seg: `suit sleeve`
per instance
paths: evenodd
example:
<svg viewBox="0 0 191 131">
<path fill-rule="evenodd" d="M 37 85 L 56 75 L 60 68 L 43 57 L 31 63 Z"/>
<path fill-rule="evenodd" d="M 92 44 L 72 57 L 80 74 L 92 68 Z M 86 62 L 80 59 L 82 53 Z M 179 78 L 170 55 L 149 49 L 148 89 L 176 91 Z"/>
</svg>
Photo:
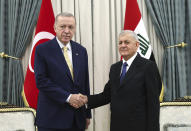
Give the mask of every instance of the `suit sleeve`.
<svg viewBox="0 0 191 131">
<path fill-rule="evenodd" d="M 110 92 L 111 88 L 111 84 L 110 79 L 109 80 L 106 84 L 104 88 L 103 92 L 95 95 L 90 95 L 88 98 L 88 108 L 92 109 L 93 108 L 99 107 L 107 104 L 110 103 L 111 99 L 111 90 Z M 110 75 L 108 76 L 111 76 L 112 68 L 110 70 Z"/>
<path fill-rule="evenodd" d="M 111 99 L 110 96 L 110 82 L 109 82 L 105 85 L 104 90 L 103 92 L 99 94 L 93 95 L 88 96 L 88 108 L 91 109 L 105 105 L 109 103 Z"/>
<path fill-rule="evenodd" d="M 155 63 L 153 62 L 147 64 L 147 69 L 145 71 L 146 75 L 145 76 L 145 81 L 147 101 L 147 131 L 159 131 L 159 118 L 160 106 L 159 99 L 161 87 L 162 85 L 160 75 L 158 71 L 158 69 Z"/>
<path fill-rule="evenodd" d="M 40 48 L 37 47 L 35 53 L 35 61 L 34 68 L 36 83 L 38 89 L 51 99 L 58 103 L 62 104 L 66 103 L 66 99 L 67 99 L 70 93 L 66 91 L 62 88 L 60 87 L 52 81 L 51 80 L 48 76 L 47 73 L 47 66 L 45 60 L 45 59 L 40 53 Z"/>
<path fill-rule="evenodd" d="M 86 49 L 85 52 L 85 60 L 86 64 L 85 62 L 86 68 L 85 66 L 86 70 L 86 77 L 85 81 L 86 85 L 85 92 L 86 94 L 85 95 L 89 96 L 90 95 L 90 91 L 89 80 L 89 76 L 88 63 L 88 57 Z M 86 118 L 91 118 L 91 111 L 92 110 L 88 109 L 86 111 Z"/>
</svg>

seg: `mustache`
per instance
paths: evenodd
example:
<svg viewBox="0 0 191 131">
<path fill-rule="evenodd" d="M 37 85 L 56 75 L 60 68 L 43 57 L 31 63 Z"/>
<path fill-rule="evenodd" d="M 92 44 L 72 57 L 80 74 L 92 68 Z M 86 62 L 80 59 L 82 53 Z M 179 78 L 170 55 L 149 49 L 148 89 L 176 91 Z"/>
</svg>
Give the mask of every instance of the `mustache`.
<svg viewBox="0 0 191 131">
<path fill-rule="evenodd" d="M 127 48 L 126 47 L 122 47 L 118 50 L 124 51 L 122 50 L 127 50 Z"/>
<path fill-rule="evenodd" d="M 70 35 L 61 35 L 64 37 L 70 37 Z"/>
</svg>

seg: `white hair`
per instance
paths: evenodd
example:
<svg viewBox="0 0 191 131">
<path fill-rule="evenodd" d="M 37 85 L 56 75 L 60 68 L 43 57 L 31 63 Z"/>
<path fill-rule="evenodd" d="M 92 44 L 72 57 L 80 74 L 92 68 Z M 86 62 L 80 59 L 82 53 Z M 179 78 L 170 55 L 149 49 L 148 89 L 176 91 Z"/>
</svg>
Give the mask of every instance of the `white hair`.
<svg viewBox="0 0 191 131">
<path fill-rule="evenodd" d="M 57 14 L 55 18 L 55 24 L 57 24 L 58 18 L 58 17 L 62 16 L 63 17 L 73 17 L 75 21 L 76 24 L 76 20 L 73 14 L 68 12 L 62 12 L 58 14 Z"/>
<path fill-rule="evenodd" d="M 127 34 L 130 34 L 138 43 L 139 41 L 137 34 L 133 31 L 131 30 L 122 30 L 119 35 L 120 36 L 118 37 L 123 36 Z"/>
</svg>

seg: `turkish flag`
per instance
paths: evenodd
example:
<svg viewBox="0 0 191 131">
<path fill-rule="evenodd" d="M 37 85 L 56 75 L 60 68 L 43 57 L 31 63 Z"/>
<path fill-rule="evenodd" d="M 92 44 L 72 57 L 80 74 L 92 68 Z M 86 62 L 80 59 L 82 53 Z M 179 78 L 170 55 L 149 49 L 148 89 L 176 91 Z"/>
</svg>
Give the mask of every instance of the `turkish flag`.
<svg viewBox="0 0 191 131">
<path fill-rule="evenodd" d="M 26 74 L 25 80 L 24 82 L 23 97 L 25 105 L 36 109 L 37 105 L 38 93 L 39 92 L 36 86 L 34 71 L 34 62 L 35 50 L 36 46 L 49 40 L 53 39 L 55 36 L 54 27 L 53 29 L 55 19 L 52 7 L 51 0 L 42 0 L 42 2 L 39 16 L 36 28 L 36 30 L 32 45 L 32 47 L 30 55 L 29 63 Z"/>
</svg>

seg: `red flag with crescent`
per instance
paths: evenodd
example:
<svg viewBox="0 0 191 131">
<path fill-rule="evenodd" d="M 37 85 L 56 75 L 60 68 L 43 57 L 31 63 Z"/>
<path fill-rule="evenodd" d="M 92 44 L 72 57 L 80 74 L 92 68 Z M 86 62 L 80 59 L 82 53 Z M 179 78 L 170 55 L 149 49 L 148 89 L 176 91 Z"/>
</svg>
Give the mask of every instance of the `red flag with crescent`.
<svg viewBox="0 0 191 131">
<path fill-rule="evenodd" d="M 49 40 L 54 38 L 55 36 L 54 27 L 53 29 L 54 22 L 55 20 L 51 2 L 51 0 L 42 0 L 42 2 L 38 20 L 37 23 L 35 34 L 32 45 L 32 47 L 30 55 L 29 62 L 25 78 L 24 84 L 24 88 L 22 93 L 25 105 L 34 108 L 35 110 L 37 106 L 38 92 L 39 92 L 36 86 L 34 71 L 34 60 L 35 50 L 36 46 Z"/>
</svg>

